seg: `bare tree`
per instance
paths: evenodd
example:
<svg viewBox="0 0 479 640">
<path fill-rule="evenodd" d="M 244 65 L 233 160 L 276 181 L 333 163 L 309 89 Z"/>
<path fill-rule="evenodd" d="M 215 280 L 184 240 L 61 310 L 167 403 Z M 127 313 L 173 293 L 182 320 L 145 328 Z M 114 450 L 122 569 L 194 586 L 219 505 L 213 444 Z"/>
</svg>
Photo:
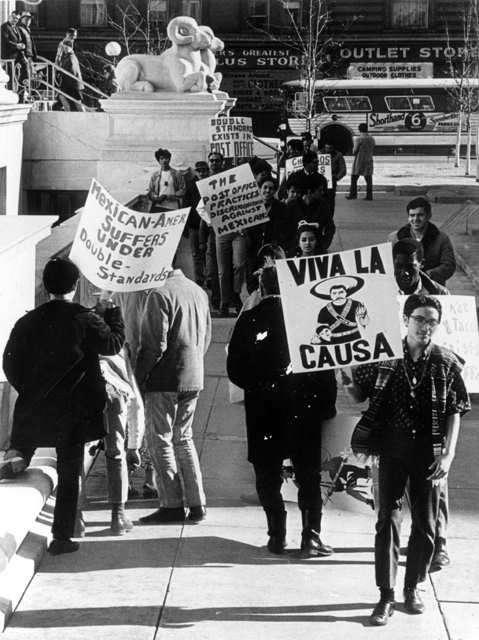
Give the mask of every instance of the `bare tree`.
<svg viewBox="0 0 479 640">
<path fill-rule="evenodd" d="M 472 115 L 478 111 L 479 105 L 479 95 L 477 85 L 477 80 L 479 73 L 479 0 L 465 0 L 462 12 L 462 29 L 461 46 L 455 56 L 449 57 L 449 72 L 451 77 L 455 79 L 455 86 L 451 92 L 452 97 L 456 104 L 458 111 L 458 118 L 456 134 L 455 167 L 460 167 L 460 153 L 463 129 L 465 128 L 467 134 L 465 175 L 471 175 Z M 447 43 L 451 50 L 449 29 L 446 24 Z M 476 148 L 476 157 L 479 152 Z"/>
<path fill-rule="evenodd" d="M 162 24 L 155 19 L 156 13 L 154 9 L 152 0 L 147 0 L 146 8 L 145 12 L 140 11 L 133 0 L 128 0 L 127 4 L 116 3 L 116 17 L 108 16 L 108 23 L 119 35 L 125 51 L 127 55 L 134 53 L 145 53 L 153 55 L 161 53 L 165 49 L 167 40 L 165 31 Z"/>
<path fill-rule="evenodd" d="M 298 93 L 294 107 L 298 117 L 305 120 L 306 130 L 311 131 L 316 111 L 315 88 L 316 81 L 338 71 L 335 67 L 335 53 L 341 44 L 341 40 L 337 33 L 345 33 L 356 20 L 361 19 L 361 15 L 352 15 L 347 24 L 334 24 L 334 36 L 332 27 L 333 23 L 328 6 L 328 0 L 303 0 L 300 4 L 300 11 L 291 9 L 292 4 L 286 0 L 275 0 L 285 13 L 288 23 L 286 36 L 284 26 L 270 24 L 270 30 L 258 28 L 253 24 L 249 24 L 255 31 L 259 31 L 271 41 L 276 41 L 287 47 L 297 54 L 299 75 L 304 87 L 302 91 Z"/>
</svg>

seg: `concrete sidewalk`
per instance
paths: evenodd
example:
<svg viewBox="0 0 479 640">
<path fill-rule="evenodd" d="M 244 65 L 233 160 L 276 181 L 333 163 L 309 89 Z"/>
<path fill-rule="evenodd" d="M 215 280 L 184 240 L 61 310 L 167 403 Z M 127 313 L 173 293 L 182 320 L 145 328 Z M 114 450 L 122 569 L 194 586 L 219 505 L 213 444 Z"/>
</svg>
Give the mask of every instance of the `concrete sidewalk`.
<svg viewBox="0 0 479 640">
<path fill-rule="evenodd" d="M 426 612 L 420 616 L 407 615 L 400 604 L 388 626 L 380 631 L 368 626 L 368 617 L 378 596 L 374 583 L 373 538 L 375 516 L 370 507 L 338 492 L 325 508 L 324 538 L 337 552 L 326 559 L 300 560 L 297 553 L 300 541 L 300 517 L 296 504 L 288 503 L 288 537 L 290 553 L 282 557 L 270 555 L 264 546 L 267 540 L 264 513 L 255 501 L 252 469 L 247 462 L 243 406 L 229 404 L 224 348 L 233 326 L 233 320 L 214 320 L 214 341 L 207 355 L 207 378 L 195 421 L 195 438 L 199 449 L 208 498 L 208 519 L 199 525 L 139 526 L 122 538 L 109 537 L 109 513 L 106 502 L 106 482 L 102 465 L 96 466 L 88 482 L 87 534 L 78 553 L 56 557 L 46 555 L 3 636 L 7 640 L 145 639 L 239 640 L 316 638 L 336 640 L 345 637 L 368 640 L 376 633 L 385 639 L 419 640 L 477 640 L 479 625 L 479 558 L 475 550 L 479 538 L 478 515 L 479 492 L 477 403 L 464 421 L 456 461 L 450 478 L 451 512 L 449 543 L 452 565 L 425 582 Z M 338 193 L 335 248 L 344 249 L 382 242 L 390 231 L 404 223 L 406 198 L 383 192 L 373 202 L 347 201 Z M 154 501 L 137 500 L 128 504 L 129 513 L 136 519 L 157 507 Z M 454 293 L 474 294 L 472 283 L 460 272 L 449 283 Z M 445 224 L 458 205 L 436 204 L 432 220 Z M 338 410 L 346 418 L 359 413 L 340 392 Z M 50 503 L 37 522 L 40 538 L 52 522 Z M 402 567 L 396 596 L 401 603 Z M 460 243 L 477 239 L 457 233 Z"/>
</svg>

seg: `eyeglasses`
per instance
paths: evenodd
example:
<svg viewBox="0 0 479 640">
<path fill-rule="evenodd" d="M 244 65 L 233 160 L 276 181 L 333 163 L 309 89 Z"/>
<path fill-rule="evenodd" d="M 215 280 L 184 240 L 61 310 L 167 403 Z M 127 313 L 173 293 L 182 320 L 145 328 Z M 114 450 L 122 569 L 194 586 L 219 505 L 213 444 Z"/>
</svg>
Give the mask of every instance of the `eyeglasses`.
<svg viewBox="0 0 479 640">
<path fill-rule="evenodd" d="M 422 327 L 426 327 L 427 326 L 432 329 L 436 328 L 439 324 L 439 321 L 432 319 L 429 320 L 419 315 L 411 315 L 410 318 L 413 319 L 416 323 Z"/>
</svg>

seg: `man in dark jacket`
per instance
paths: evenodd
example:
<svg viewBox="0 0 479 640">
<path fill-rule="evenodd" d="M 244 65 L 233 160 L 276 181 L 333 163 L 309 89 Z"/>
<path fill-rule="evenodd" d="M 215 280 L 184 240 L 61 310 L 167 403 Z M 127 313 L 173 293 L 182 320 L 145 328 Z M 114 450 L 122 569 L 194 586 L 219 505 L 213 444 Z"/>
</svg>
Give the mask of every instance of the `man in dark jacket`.
<svg viewBox="0 0 479 640">
<path fill-rule="evenodd" d="M 80 475 L 82 467 L 84 444 L 104 436 L 103 411 L 106 399 L 105 382 L 100 372 L 99 354 L 112 355 L 119 352 L 125 339 L 120 309 L 102 301 L 93 311 L 72 302 L 79 276 L 78 268 L 67 259 L 57 258 L 48 262 L 43 273 L 44 286 L 50 295 L 50 301 L 31 311 L 18 320 L 11 333 L 3 355 L 3 367 L 7 378 L 19 395 L 15 405 L 10 446 L 6 459 L 24 458 L 23 468 L 28 466 L 36 447 L 56 447 L 58 483 L 52 530 L 53 539 L 48 550 L 54 554 L 76 551 L 80 545 L 72 540 L 77 507 Z M 8 465 L 3 465 L 3 478 L 8 472 Z"/>
<path fill-rule="evenodd" d="M 282 479 L 281 475 L 283 458 L 292 458 L 298 490 L 298 505 L 301 511 L 303 527 L 302 531 L 301 552 L 303 557 L 328 556 L 334 551 L 320 540 L 322 509 L 321 482 L 321 426 L 324 419 L 335 416 L 336 382 L 333 371 L 310 374 L 289 374 L 290 360 L 276 270 L 273 266 L 262 269 L 260 281 L 263 296 L 258 305 L 240 315 L 234 329 L 228 350 L 227 369 L 230 380 L 245 391 L 245 405 L 248 446 L 248 459 L 254 467 L 258 497 L 265 512 L 268 526 L 268 549 L 275 554 L 283 554 L 286 544 L 286 513 L 281 491 Z"/>
<path fill-rule="evenodd" d="M 414 238 L 422 244 L 424 252 L 424 263 L 423 268 L 426 274 L 435 281 L 442 285 L 456 272 L 456 262 L 453 245 L 449 237 L 436 226 L 430 222 L 432 214 L 430 201 L 423 197 L 419 197 L 414 199 L 407 204 L 407 211 L 409 220 L 408 224 L 402 227 L 397 231 L 390 234 L 389 239 L 392 243 L 405 238 Z"/>
<path fill-rule="evenodd" d="M 0 30 L 1 53 L 0 57 L 4 60 L 14 60 L 15 65 L 20 65 L 20 69 L 25 60 L 25 54 L 24 56 L 25 45 L 22 39 L 22 35 L 18 25 L 20 15 L 17 11 L 13 11 L 6 22 L 1 25 Z M 13 77 L 10 77 L 8 85 L 10 89 L 13 85 Z M 9 76 L 14 74 L 15 70 L 8 69 Z"/>
</svg>

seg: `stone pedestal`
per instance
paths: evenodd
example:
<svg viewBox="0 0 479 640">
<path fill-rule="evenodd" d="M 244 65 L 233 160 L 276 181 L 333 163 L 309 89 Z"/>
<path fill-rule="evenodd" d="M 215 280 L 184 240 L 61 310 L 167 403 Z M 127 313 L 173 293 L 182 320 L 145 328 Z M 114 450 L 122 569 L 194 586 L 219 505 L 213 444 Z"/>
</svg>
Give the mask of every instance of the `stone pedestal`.
<svg viewBox="0 0 479 640">
<path fill-rule="evenodd" d="M 169 149 L 172 154 L 172 166 L 193 166 L 195 161 L 206 158 L 209 150 L 209 120 L 220 113 L 227 111 L 233 106 L 234 102 L 226 93 L 218 91 L 212 94 L 208 93 L 189 94 L 164 92 L 149 94 L 137 93 L 118 93 L 101 102 L 103 110 L 109 115 L 109 135 L 102 149 L 97 172 L 97 179 L 122 202 L 126 202 L 139 193 L 146 191 L 151 173 L 158 168 L 153 153 L 160 147 Z"/>
</svg>

